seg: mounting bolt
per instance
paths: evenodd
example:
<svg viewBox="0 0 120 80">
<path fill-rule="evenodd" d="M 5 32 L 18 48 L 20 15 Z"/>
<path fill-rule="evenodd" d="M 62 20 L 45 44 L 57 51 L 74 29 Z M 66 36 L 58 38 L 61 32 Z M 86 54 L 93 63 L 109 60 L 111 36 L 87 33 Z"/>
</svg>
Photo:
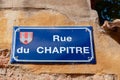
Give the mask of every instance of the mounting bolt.
<svg viewBox="0 0 120 80">
<path fill-rule="evenodd" d="M 16 59 L 18 59 L 18 56 L 15 56 Z"/>
</svg>

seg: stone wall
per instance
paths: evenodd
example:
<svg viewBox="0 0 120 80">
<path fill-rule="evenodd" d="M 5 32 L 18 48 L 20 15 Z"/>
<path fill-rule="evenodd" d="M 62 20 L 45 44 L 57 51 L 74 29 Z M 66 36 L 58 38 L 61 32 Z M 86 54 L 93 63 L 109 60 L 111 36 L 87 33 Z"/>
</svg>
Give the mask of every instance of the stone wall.
<svg viewBox="0 0 120 80">
<path fill-rule="evenodd" d="M 90 9 L 90 1 L 88 0 L 37 0 L 10 0 L 4 1 L 6 0 L 0 0 L 0 68 L 1 72 L 0 75 L 1 80 L 12 80 L 21 80 L 19 79 L 26 80 L 34 80 L 32 79 L 38 80 L 73 80 L 71 79 L 76 77 L 69 75 L 66 74 L 77 74 L 80 76 L 76 76 L 79 77 L 81 76 L 78 74 L 85 74 L 90 76 L 94 80 L 114 80 L 116 79 L 113 79 L 114 74 L 117 78 L 119 80 L 120 74 L 120 64 L 119 59 L 120 61 L 120 54 L 119 56 L 120 50 L 120 45 L 113 39 L 108 35 L 103 33 L 98 23 L 98 16 L 96 12 L 96 11 Z M 93 26 L 94 32 L 95 51 L 96 59 L 97 63 L 93 65 L 91 64 L 73 64 L 75 63 L 67 64 L 53 64 L 49 65 L 43 64 L 10 64 L 9 60 L 10 58 L 10 53 L 12 41 L 12 30 L 13 26 L 61 26 L 63 25 L 68 25 L 66 26 L 76 25 L 80 25 L 84 26 L 89 25 Z M 88 78 L 84 76 L 85 80 L 90 80 L 92 79 L 85 79 Z M 57 76 L 56 79 L 52 79 L 56 76 Z M 76 80 L 78 80 L 81 78 L 76 78 Z M 105 77 L 107 74 L 108 78 Z M 97 76 L 97 78 L 95 77 L 93 76 Z M 42 77 L 46 78 L 42 79 Z M 58 77 L 62 77 L 62 79 L 60 78 Z M 53 78 L 50 77 L 52 76 Z M 112 74 L 112 78 L 111 77 Z"/>
</svg>

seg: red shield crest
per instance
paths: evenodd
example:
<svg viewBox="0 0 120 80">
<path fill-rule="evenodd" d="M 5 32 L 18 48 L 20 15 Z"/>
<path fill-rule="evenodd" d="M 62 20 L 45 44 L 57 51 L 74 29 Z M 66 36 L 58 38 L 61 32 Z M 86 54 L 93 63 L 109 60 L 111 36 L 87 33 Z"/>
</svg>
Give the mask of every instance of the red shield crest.
<svg viewBox="0 0 120 80">
<path fill-rule="evenodd" d="M 20 42 L 24 44 L 29 44 L 33 39 L 33 32 L 20 32 Z"/>
</svg>

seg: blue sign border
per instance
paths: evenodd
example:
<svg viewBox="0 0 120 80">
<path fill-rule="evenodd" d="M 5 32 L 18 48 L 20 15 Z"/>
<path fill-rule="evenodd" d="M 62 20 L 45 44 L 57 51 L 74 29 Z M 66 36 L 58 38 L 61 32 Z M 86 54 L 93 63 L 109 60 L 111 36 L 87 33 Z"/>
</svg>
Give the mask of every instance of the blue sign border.
<svg viewBox="0 0 120 80">
<path fill-rule="evenodd" d="M 55 26 L 51 27 L 53 26 L 47 27 L 39 27 L 41 26 L 37 27 L 28 27 L 18 26 L 20 27 L 15 26 L 14 28 L 13 35 L 13 40 L 11 53 L 12 53 L 11 57 L 11 61 L 9 62 L 14 63 L 18 63 L 16 62 L 20 63 L 24 62 L 22 63 L 26 62 L 25 63 L 31 62 L 29 63 L 37 63 L 41 62 L 39 63 L 43 62 L 41 63 L 46 62 L 57 62 L 55 63 L 60 62 L 66 62 L 64 63 L 68 62 L 72 62 L 79 63 L 79 62 L 84 63 L 96 63 L 95 58 L 94 49 L 93 36 L 92 27 L 90 26 Z M 20 60 L 16 58 L 18 57 L 15 57 L 15 48 L 16 40 L 15 42 L 16 38 L 15 40 L 16 36 L 16 32 L 20 30 L 21 29 L 84 29 L 89 32 L 90 38 L 91 48 L 91 52 L 92 56 L 87 60 Z"/>
</svg>

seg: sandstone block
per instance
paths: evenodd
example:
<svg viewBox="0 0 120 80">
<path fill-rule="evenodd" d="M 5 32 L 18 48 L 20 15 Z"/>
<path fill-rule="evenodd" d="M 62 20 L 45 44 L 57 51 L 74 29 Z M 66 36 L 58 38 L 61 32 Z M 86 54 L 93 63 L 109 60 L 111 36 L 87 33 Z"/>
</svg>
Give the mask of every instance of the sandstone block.
<svg viewBox="0 0 120 80">
<path fill-rule="evenodd" d="M 53 10 L 58 11 L 63 14 L 70 18 L 71 19 L 80 21 L 83 20 L 87 20 L 87 17 L 91 16 L 90 15 L 90 8 L 91 10 L 90 5 L 90 1 L 88 0 L 64 0 L 66 1 L 60 0 L 10 0 L 4 1 L 6 0 L 0 0 L 1 2 L 1 8 L 16 9 L 16 8 L 19 9 L 31 9 L 29 8 L 34 9 L 38 9 Z"/>
</svg>

